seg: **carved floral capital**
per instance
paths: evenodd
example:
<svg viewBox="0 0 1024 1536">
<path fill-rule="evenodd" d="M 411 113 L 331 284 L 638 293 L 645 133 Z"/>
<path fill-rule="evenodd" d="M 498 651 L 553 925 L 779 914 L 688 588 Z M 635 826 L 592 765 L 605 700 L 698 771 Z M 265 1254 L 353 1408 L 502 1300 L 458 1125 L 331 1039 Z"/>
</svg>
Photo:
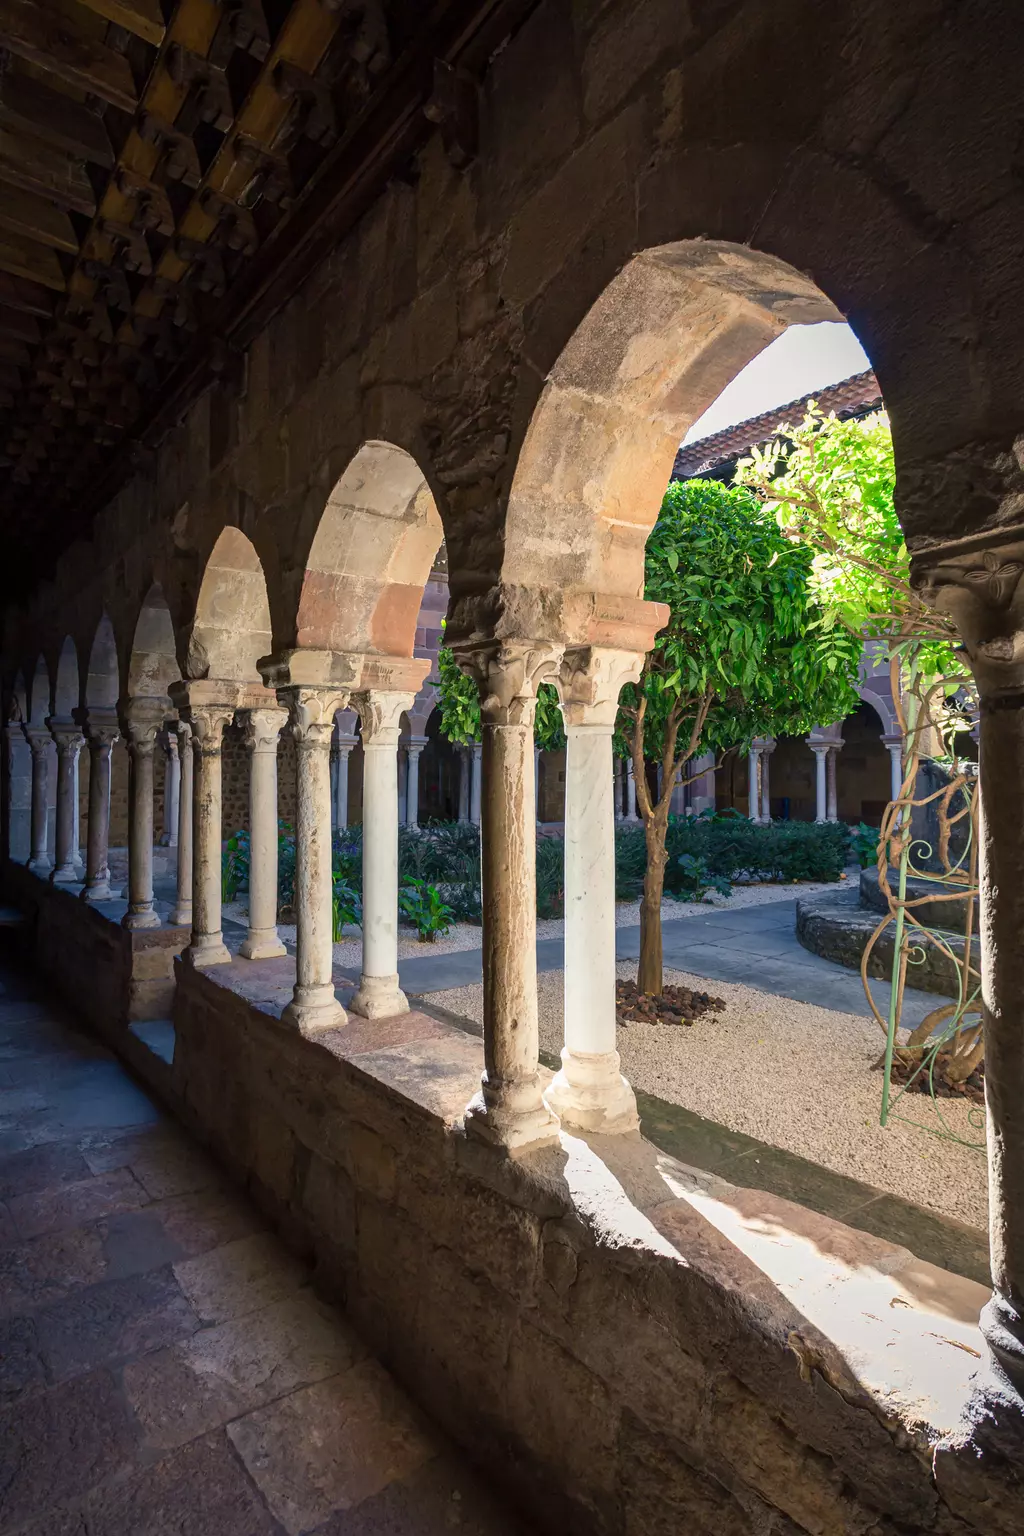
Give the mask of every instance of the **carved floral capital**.
<svg viewBox="0 0 1024 1536">
<path fill-rule="evenodd" d="M 291 685 L 277 688 L 277 696 L 281 704 L 287 706 L 289 713 L 289 731 L 298 749 L 321 750 L 329 753 L 335 713 L 347 705 L 350 691 L 330 685 L 324 687 Z"/>
<path fill-rule="evenodd" d="M 558 674 L 557 685 L 565 726 L 595 726 L 614 727 L 621 689 L 627 684 L 638 682 L 644 659 L 644 653 L 589 646 L 566 650 Z"/>
<path fill-rule="evenodd" d="M 239 712 L 239 722 L 242 726 L 243 742 L 249 752 L 277 753 L 280 732 L 288 721 L 288 712 L 282 708 L 272 706 L 246 709 Z"/>
<path fill-rule="evenodd" d="M 356 695 L 353 701 L 359 714 L 364 748 L 373 746 L 397 747 L 401 726 L 401 715 L 411 709 L 416 697 L 415 693 L 373 689 Z"/>
<path fill-rule="evenodd" d="M 482 718 L 486 724 L 502 726 L 520 725 L 533 727 L 538 687 L 543 683 L 556 681 L 564 650 L 563 644 L 543 640 L 462 642 L 452 647 L 460 668 L 476 682 L 480 697 Z"/>
<path fill-rule="evenodd" d="M 984 697 L 1024 690 L 1024 540 L 1000 545 L 994 545 L 954 555 L 937 551 L 916 556 L 912 563 L 911 584 L 924 601 L 953 620 L 963 640 L 974 671 L 980 694 Z"/>
</svg>

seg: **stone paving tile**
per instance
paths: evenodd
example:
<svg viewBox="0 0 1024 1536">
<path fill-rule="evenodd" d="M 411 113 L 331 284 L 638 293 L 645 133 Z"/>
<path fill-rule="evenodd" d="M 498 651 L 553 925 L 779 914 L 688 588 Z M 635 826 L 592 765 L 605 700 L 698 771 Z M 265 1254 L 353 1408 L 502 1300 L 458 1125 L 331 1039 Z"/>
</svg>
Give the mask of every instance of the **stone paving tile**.
<svg viewBox="0 0 1024 1536">
<path fill-rule="evenodd" d="M 35 1325 L 31 1318 L 18 1317 L 0 1322 L 0 1405 L 6 1406 L 33 1390 L 40 1390 L 46 1386 L 46 1376 L 40 1352 Z"/>
<path fill-rule="evenodd" d="M 75 1146 L 59 1142 L 40 1146 L 0 1157 L 0 1199 L 5 1200 L 30 1194 L 62 1184 L 80 1181 L 89 1177 L 91 1172 L 86 1160 Z"/>
<path fill-rule="evenodd" d="M 231 1424 L 227 1431 L 246 1467 L 289 1536 L 311 1531 L 341 1510 L 349 1509 L 381 1492 L 389 1483 L 405 1478 L 439 1454 L 440 1442 L 377 1361 L 365 1360 L 340 1375 L 294 1393 Z"/>
<path fill-rule="evenodd" d="M 145 1192 L 127 1169 L 116 1169 L 109 1173 L 12 1199 L 8 1202 L 11 1215 L 22 1238 L 29 1238 L 46 1232 L 73 1227 L 114 1213 L 138 1208 L 148 1202 Z"/>
<path fill-rule="evenodd" d="M 6 1203 L 0 1202 L 0 1249 L 9 1244 L 17 1241 L 17 1231 Z"/>
<path fill-rule="evenodd" d="M 454 1457 L 446 1454 L 434 1459 L 409 1476 L 389 1484 L 385 1489 L 355 1506 L 332 1515 L 312 1536 L 524 1536 L 525 1529 L 520 1516 L 492 1493 Z"/>
<path fill-rule="evenodd" d="M 86 1226 L 49 1234 L 0 1251 L 0 1316 L 32 1310 L 56 1301 L 77 1288 L 95 1284 L 107 1277 L 107 1268 L 101 1233 L 95 1228 Z"/>
<path fill-rule="evenodd" d="M 262 1232 L 225 1245 L 197 1258 L 175 1264 L 174 1272 L 184 1294 L 203 1323 L 215 1323 L 246 1316 L 290 1294 L 306 1283 L 308 1274 L 304 1266 L 284 1249 L 278 1240 L 268 1233 Z"/>
<path fill-rule="evenodd" d="M 130 1419 L 122 1397 L 110 1374 L 100 1371 L 71 1381 L 24 1400 L 0 1413 L 0 1532 L 10 1531 L 59 1503 L 83 1493 L 130 1462 L 139 1434 Z"/>
<path fill-rule="evenodd" d="M 164 1450 L 174 1447 L 292 1391 L 340 1373 L 366 1354 L 366 1348 L 325 1304 L 305 1288 L 289 1298 L 234 1321 L 200 1331 L 187 1341 L 125 1366 L 124 1388 L 149 1444 Z"/>
<path fill-rule="evenodd" d="M 147 1213 L 158 1218 L 168 1238 L 180 1248 L 182 1257 L 190 1258 L 265 1230 L 264 1224 L 253 1206 L 229 1189 L 221 1185 L 209 1189 L 167 1199 L 148 1206 Z"/>
<path fill-rule="evenodd" d="M 199 1325 L 169 1268 L 100 1284 L 77 1292 L 39 1313 L 36 1319 L 42 1353 L 55 1381 L 131 1356 L 148 1352 L 191 1335 Z"/>
</svg>

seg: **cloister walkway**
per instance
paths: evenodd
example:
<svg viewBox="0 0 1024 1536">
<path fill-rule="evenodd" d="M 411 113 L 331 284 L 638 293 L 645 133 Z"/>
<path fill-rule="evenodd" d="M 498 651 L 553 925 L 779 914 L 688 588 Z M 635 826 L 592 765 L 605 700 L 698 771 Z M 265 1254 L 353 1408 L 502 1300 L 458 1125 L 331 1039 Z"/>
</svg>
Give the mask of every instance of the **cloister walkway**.
<svg viewBox="0 0 1024 1536">
<path fill-rule="evenodd" d="M 25 977 L 0 964 L 0 1532 L 29 1536 L 284 1536 L 441 1536 L 512 1536 L 522 1529 L 415 1408 L 333 1308 L 316 1297 L 307 1270 L 270 1233 L 252 1205 L 226 1186 L 214 1165 L 139 1089 L 116 1061 Z"/>
</svg>

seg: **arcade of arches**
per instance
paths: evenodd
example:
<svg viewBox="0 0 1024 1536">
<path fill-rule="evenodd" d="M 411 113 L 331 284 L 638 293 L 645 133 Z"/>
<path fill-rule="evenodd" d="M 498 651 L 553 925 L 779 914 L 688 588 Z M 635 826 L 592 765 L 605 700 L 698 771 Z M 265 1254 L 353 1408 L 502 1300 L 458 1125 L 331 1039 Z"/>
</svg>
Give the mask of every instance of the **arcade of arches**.
<svg viewBox="0 0 1024 1536">
<path fill-rule="evenodd" d="M 1023 44 L 1009 8 L 998 6 L 754 7 L 540 0 L 479 74 L 479 140 L 464 166 L 439 126 L 247 346 L 243 367 L 218 376 L 4 619 L 4 880 L 7 899 L 30 914 L 33 956 L 93 1027 L 250 1192 L 420 1404 L 541 1526 L 636 1536 L 670 1530 L 780 1536 L 1008 1535 L 1024 1526 L 1024 655 L 1021 242 L 1018 103 Z M 846 317 L 868 348 L 894 426 L 898 505 L 922 591 L 957 620 L 981 687 L 984 948 L 993 1291 L 978 1321 L 978 1289 L 829 1218 L 672 1162 L 646 1142 L 615 1042 L 613 725 L 619 689 L 637 675 L 662 613 L 643 599 L 643 553 L 682 437 L 729 380 L 786 327 Z M 398 984 L 397 878 L 400 742 L 405 808 L 480 820 L 483 876 L 483 1038 L 419 1006 Z M 893 735 L 867 662 L 862 713 L 801 743 L 760 743 L 721 794 L 759 814 L 864 815 L 886 797 Z M 565 1048 L 554 1076 L 538 1059 L 533 716 L 541 683 L 557 688 L 565 724 Z M 363 941 L 359 976 L 333 970 L 330 828 L 358 806 L 363 826 Z M 426 683 L 443 616 L 447 642 L 481 694 L 483 749 L 462 763 L 439 742 Z M 222 919 L 222 835 L 245 819 L 252 835 L 248 933 L 226 940 Z M 296 823 L 295 952 L 276 931 L 278 812 Z M 871 783 L 848 808 L 836 753 L 863 757 Z"/>
</svg>

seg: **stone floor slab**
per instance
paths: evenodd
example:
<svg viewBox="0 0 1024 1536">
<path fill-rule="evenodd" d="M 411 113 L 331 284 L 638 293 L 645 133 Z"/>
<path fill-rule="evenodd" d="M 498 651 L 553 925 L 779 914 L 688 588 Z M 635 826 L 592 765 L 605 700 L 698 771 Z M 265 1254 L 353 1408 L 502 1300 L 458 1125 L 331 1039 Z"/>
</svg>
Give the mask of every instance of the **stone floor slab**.
<svg viewBox="0 0 1024 1536">
<path fill-rule="evenodd" d="M 159 1220 L 169 1240 L 179 1248 L 183 1258 L 195 1257 L 263 1230 L 263 1224 L 254 1208 L 229 1189 L 222 1185 L 157 1202 L 147 1208 L 147 1213 Z"/>
<path fill-rule="evenodd" d="M 77 1288 L 94 1285 L 107 1277 L 107 1265 L 101 1232 L 96 1228 L 87 1226 L 50 1234 L 0 1250 L 0 1316 L 34 1310 L 59 1300 Z"/>
<path fill-rule="evenodd" d="M 118 1212 L 137 1209 L 148 1201 L 145 1192 L 127 1169 L 117 1169 L 109 1173 L 28 1195 L 16 1197 L 7 1203 L 21 1238 L 26 1239 L 51 1231 L 66 1229 Z"/>
<path fill-rule="evenodd" d="M 170 1267 L 150 1273 L 103 1283 L 72 1295 L 38 1314 L 37 1323 L 41 1348 L 52 1377 L 57 1381 L 127 1357 L 145 1353 L 193 1334 L 200 1324 L 179 1288 Z"/>
<path fill-rule="evenodd" d="M 42 1360 L 34 1320 L 26 1317 L 15 1317 L 0 1322 L 0 1405 L 4 1406 L 17 1401 L 29 1392 L 41 1390 L 47 1385 L 46 1375 Z"/>
<path fill-rule="evenodd" d="M 292 1293 L 306 1282 L 307 1274 L 300 1262 L 286 1252 L 278 1241 L 267 1232 L 235 1240 L 202 1256 L 175 1264 L 174 1272 L 185 1295 L 203 1324 L 223 1322 L 253 1313 Z"/>
</svg>

